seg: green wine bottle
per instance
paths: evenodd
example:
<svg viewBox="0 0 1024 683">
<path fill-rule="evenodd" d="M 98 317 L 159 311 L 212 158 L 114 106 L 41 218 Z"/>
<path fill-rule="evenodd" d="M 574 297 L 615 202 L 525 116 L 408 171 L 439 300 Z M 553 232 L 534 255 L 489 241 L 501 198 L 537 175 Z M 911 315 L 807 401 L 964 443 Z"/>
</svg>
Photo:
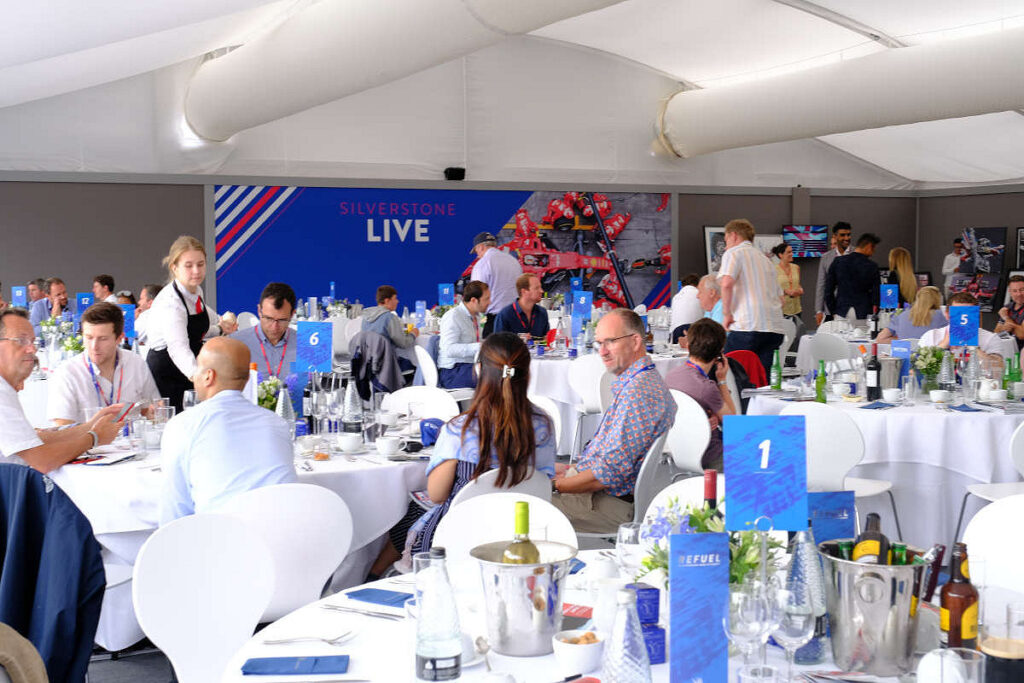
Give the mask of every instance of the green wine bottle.
<svg viewBox="0 0 1024 683">
<path fill-rule="evenodd" d="M 773 362 L 770 371 L 770 388 L 777 391 L 782 389 L 782 366 L 780 360 L 780 352 L 777 348 L 774 352 Z"/>
<path fill-rule="evenodd" d="M 515 502 L 515 535 L 513 540 L 504 550 L 502 562 L 509 564 L 537 564 L 540 560 L 538 548 L 529 538 L 529 504 L 524 501 Z"/>
</svg>

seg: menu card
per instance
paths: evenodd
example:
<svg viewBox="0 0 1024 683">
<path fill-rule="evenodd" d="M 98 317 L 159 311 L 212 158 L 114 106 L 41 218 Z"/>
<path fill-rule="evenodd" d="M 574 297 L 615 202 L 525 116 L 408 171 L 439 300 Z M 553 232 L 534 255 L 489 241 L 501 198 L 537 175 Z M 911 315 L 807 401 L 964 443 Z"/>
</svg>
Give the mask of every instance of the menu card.
<svg viewBox="0 0 1024 683">
<path fill-rule="evenodd" d="M 728 677 L 728 642 L 723 631 L 723 623 L 729 592 L 729 569 L 730 555 L 728 534 L 723 533 L 674 534 L 670 537 L 669 560 L 670 638 L 670 682 L 677 683 L 696 681 L 726 681 Z"/>
<path fill-rule="evenodd" d="M 814 538 L 817 543 L 838 539 L 846 539 L 855 537 L 855 500 L 853 491 L 829 491 L 827 492 L 809 492 L 808 497 L 808 505 Z"/>
</svg>

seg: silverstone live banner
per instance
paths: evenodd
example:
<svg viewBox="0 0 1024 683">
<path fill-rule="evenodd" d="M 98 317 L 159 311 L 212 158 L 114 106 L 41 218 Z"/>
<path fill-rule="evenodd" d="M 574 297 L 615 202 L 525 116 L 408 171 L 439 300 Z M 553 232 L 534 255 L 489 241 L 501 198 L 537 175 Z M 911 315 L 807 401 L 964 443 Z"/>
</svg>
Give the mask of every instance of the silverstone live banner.
<svg viewBox="0 0 1024 683">
<path fill-rule="evenodd" d="M 498 246 L 517 257 L 525 272 L 538 274 L 546 292 L 570 294 L 570 278 L 581 277 L 584 289 L 594 293 L 594 304 L 622 305 L 624 288 L 628 288 L 636 303 L 645 302 L 651 307 L 668 303 L 671 223 L 667 195 L 642 193 L 594 194 L 606 233 L 600 234 L 591 208 L 577 192 L 370 189 L 219 185 L 214 187 L 217 296 L 218 310 L 254 311 L 260 291 L 271 280 L 289 283 L 300 298 L 328 295 L 331 281 L 336 283 L 335 297 L 373 306 L 377 285 L 388 284 L 396 287 L 402 305 L 413 309 L 417 300 L 426 300 L 428 308 L 438 303 L 438 283 L 453 282 L 458 293 L 469 279 L 475 256 L 470 251 L 474 235 L 485 230 L 496 235 Z M 612 267 L 612 258 L 617 259 L 623 282 Z"/>
</svg>

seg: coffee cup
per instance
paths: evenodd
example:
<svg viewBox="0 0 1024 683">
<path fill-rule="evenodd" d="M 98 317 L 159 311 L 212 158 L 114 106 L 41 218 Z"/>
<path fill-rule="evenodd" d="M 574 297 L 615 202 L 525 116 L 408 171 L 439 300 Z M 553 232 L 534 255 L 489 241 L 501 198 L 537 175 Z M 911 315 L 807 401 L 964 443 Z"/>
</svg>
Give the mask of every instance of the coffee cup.
<svg viewBox="0 0 1024 683">
<path fill-rule="evenodd" d="M 934 403 L 944 403 L 950 401 L 951 394 L 948 390 L 936 389 L 929 392 L 930 399 Z"/>
<path fill-rule="evenodd" d="M 381 455 L 393 455 L 406 445 L 404 440 L 394 436 L 379 436 L 375 442 L 377 450 Z"/>
<path fill-rule="evenodd" d="M 902 397 L 900 388 L 887 388 L 882 391 L 884 401 L 888 403 L 896 403 L 900 401 Z"/>
<path fill-rule="evenodd" d="M 1006 401 L 1008 392 L 1004 389 L 990 389 L 988 395 L 988 399 L 992 401 Z"/>
<path fill-rule="evenodd" d="M 398 422 L 399 416 L 397 413 L 386 411 L 381 411 L 378 415 L 378 420 L 380 424 L 390 427 L 395 426 Z"/>
<path fill-rule="evenodd" d="M 345 452 L 352 453 L 362 450 L 363 446 L 363 437 L 361 433 L 350 433 L 344 432 L 338 434 L 337 439 L 338 446 Z"/>
</svg>

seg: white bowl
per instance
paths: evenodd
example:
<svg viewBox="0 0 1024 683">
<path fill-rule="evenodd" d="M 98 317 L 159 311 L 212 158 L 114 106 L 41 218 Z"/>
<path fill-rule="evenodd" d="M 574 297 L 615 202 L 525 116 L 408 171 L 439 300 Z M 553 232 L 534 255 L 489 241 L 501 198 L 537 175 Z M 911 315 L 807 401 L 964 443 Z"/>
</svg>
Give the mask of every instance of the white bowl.
<svg viewBox="0 0 1024 683">
<path fill-rule="evenodd" d="M 566 642 L 566 638 L 578 638 L 588 631 L 582 630 L 565 630 L 557 633 L 552 637 L 553 651 L 561 671 L 567 676 L 586 673 L 597 670 L 601 666 L 604 643 L 604 638 L 600 633 L 594 632 L 598 639 L 597 642 L 585 644 L 574 644 Z"/>
<path fill-rule="evenodd" d="M 935 389 L 937 390 L 931 390 L 929 394 L 931 401 L 935 403 L 944 403 L 949 401 L 951 397 L 951 393 L 947 390 Z"/>
</svg>

